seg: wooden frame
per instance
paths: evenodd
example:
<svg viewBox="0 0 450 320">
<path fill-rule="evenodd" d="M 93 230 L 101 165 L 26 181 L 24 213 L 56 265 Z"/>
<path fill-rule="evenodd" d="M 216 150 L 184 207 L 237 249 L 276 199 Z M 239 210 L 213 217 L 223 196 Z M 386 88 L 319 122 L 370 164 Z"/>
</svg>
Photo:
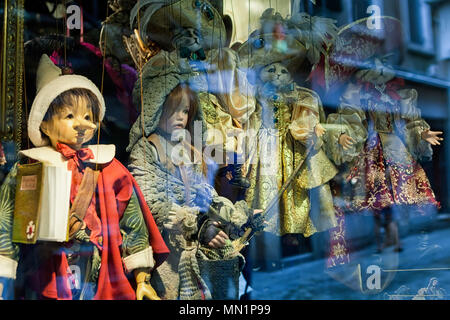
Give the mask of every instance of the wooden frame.
<svg viewBox="0 0 450 320">
<path fill-rule="evenodd" d="M 23 40 L 24 22 L 24 0 L 4 0 L 0 2 L 3 8 L 1 46 L 1 61 L 0 65 L 1 75 L 0 90 L 1 94 L 0 99 L 0 137 L 1 141 L 13 141 L 16 147 L 16 151 L 20 150 L 22 134 L 22 116 L 23 94 L 23 57 L 24 44 Z"/>
</svg>

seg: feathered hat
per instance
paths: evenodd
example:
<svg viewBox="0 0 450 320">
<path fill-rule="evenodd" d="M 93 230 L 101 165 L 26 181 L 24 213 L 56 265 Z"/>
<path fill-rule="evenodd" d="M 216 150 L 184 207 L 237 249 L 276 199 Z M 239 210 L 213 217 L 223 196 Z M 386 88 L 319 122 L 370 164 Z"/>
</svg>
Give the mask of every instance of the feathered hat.
<svg viewBox="0 0 450 320">
<path fill-rule="evenodd" d="M 328 48 L 328 54 L 325 63 L 324 77 L 327 91 L 340 83 L 345 83 L 351 76 L 355 72 L 364 66 L 364 62 L 375 56 L 381 56 L 396 51 L 403 54 L 403 38 L 401 22 L 396 18 L 388 16 L 378 17 L 380 23 L 379 27 L 372 25 L 370 21 L 371 17 L 358 20 L 343 27 L 339 30 L 337 39 L 334 44 Z"/>
<path fill-rule="evenodd" d="M 238 52 L 241 60 L 241 67 L 255 70 L 269 64 L 277 62 L 282 62 L 287 65 L 297 67 L 302 65 L 306 62 L 313 66 L 317 65 L 320 61 L 320 57 L 326 53 L 326 49 L 334 40 L 337 34 L 337 28 L 334 20 L 326 18 L 311 16 L 306 13 L 300 13 L 296 14 L 290 18 L 284 18 L 272 8 L 265 10 L 260 19 L 260 28 L 252 33 L 247 41 L 238 48 Z"/>
</svg>

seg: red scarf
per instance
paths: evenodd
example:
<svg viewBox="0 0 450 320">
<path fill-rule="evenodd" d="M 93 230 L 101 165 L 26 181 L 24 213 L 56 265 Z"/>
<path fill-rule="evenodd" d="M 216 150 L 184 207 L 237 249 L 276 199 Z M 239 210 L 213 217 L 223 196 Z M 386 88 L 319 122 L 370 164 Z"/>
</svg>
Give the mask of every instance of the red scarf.
<svg viewBox="0 0 450 320">
<path fill-rule="evenodd" d="M 85 166 L 83 162 L 90 159 L 94 159 L 94 155 L 91 149 L 87 148 L 83 148 L 78 150 L 74 150 L 65 144 L 59 143 L 56 146 L 56 150 L 62 154 L 65 157 L 69 159 L 68 164 L 68 168 L 72 173 L 72 180 L 70 197 L 71 205 L 75 199 L 84 174 Z M 96 211 L 96 198 L 95 193 L 84 218 L 87 228 L 91 231 L 90 240 L 101 250 L 101 245 L 98 240 L 101 233 L 101 222 Z"/>
</svg>

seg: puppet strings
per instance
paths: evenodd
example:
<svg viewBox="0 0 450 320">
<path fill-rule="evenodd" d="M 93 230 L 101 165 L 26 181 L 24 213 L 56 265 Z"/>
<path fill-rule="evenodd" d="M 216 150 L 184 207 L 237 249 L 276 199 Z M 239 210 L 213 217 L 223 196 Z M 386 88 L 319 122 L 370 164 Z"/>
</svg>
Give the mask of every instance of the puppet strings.
<svg viewBox="0 0 450 320">
<path fill-rule="evenodd" d="M 139 84 L 140 94 L 140 109 L 141 113 L 140 114 L 141 124 L 142 136 L 145 140 L 145 121 L 143 93 L 143 69 L 145 61 L 143 57 L 137 59 L 137 60 L 139 64 L 138 69 L 139 67 L 138 73 L 139 71 L 139 80 L 140 86 Z M 137 26 L 138 30 L 137 34 L 141 37 L 140 9 L 140 0 L 138 0 L 137 3 Z M 144 156 L 145 157 L 146 148 L 146 144 L 144 142 L 142 147 Z M 148 162 L 144 161 L 144 165 L 146 166 Z M 141 39 L 142 42 L 145 39 Z"/>
<path fill-rule="evenodd" d="M 68 37 L 67 21 L 66 4 L 66 0 L 64 0 L 63 5 L 64 3 L 64 15 L 63 20 L 64 26 L 63 28 L 65 32 L 64 33 L 64 67 L 67 67 L 67 35 Z M 56 3 L 55 6 L 56 7 L 57 7 Z"/>
<path fill-rule="evenodd" d="M 245 118 L 246 118 L 247 124 L 244 130 L 245 131 L 245 137 L 249 137 L 248 136 L 248 130 L 250 130 L 251 126 L 249 112 L 249 88 L 250 84 L 248 78 L 247 79 L 248 73 L 248 69 L 245 74 L 246 80 L 245 78 L 246 84 L 246 106 L 247 114 Z M 241 140 L 245 145 L 245 147 L 241 149 L 245 150 L 243 156 L 247 156 L 249 158 L 245 160 L 244 161 L 244 162 L 242 166 L 244 170 L 244 173 L 247 174 L 248 167 L 247 169 L 248 162 L 247 165 L 245 162 L 250 161 L 250 155 L 248 149 L 248 145 L 249 143 L 248 138 L 245 139 L 247 140 Z M 247 39 L 251 38 L 250 37 L 251 27 L 250 21 L 251 17 L 250 13 L 251 11 L 251 4 L 250 0 L 248 0 L 248 18 L 249 16 L 248 25 L 248 35 Z M 247 62 L 247 67 L 249 68 L 250 55 L 250 51 L 249 49 L 247 53 L 248 57 Z M 257 112 L 255 108 L 253 112 Z M 239 80 L 238 78 L 238 82 L 239 84 Z M 255 106 L 256 108 L 256 103 Z"/>
<path fill-rule="evenodd" d="M 141 59 L 138 59 L 139 64 L 138 69 L 139 67 L 139 71 L 140 91 L 140 103 L 141 115 L 140 113 L 141 118 L 141 122 L 142 136 L 145 137 L 145 129 L 144 124 L 145 126 L 144 115 L 144 109 L 143 104 L 144 106 L 143 97 L 143 77 L 142 73 L 144 61 L 141 57 Z M 140 0 L 138 0 L 137 5 L 138 9 L 137 14 L 137 21 L 138 33 L 139 37 L 141 35 L 140 14 Z M 144 153 L 145 155 L 145 151 L 144 149 Z"/>
<path fill-rule="evenodd" d="M 168 26 L 169 24 L 170 19 L 169 14 L 170 14 L 169 9 L 170 11 L 172 2 L 169 7 L 165 6 L 163 10 L 163 16 L 165 21 L 165 25 Z M 167 76 L 168 78 L 167 69 L 167 65 L 169 62 L 169 53 L 167 53 L 167 63 L 164 63 L 164 92 L 167 93 Z M 166 178 L 165 180 L 166 186 L 165 190 L 166 194 L 166 199 L 170 198 L 169 197 L 169 174 L 167 170 L 166 173 Z M 165 146 L 165 150 L 168 150 L 168 143 L 167 139 L 164 139 L 166 145 Z M 162 113 L 165 111 L 163 110 L 162 109 L 160 114 L 162 117 Z M 166 118 L 166 121 L 168 121 L 168 118 Z M 171 95 L 169 93 L 167 96 Z"/>
<path fill-rule="evenodd" d="M 26 67 L 25 60 L 25 52 L 23 49 L 22 54 L 22 58 L 23 78 L 23 93 L 24 97 L 25 115 L 27 120 L 29 115 L 28 108 L 27 87 L 26 82 L 26 72 L 25 65 Z M 27 149 L 30 149 L 30 139 L 27 133 Z"/>
<path fill-rule="evenodd" d="M 103 54 L 102 61 L 102 69 L 101 86 L 100 91 L 102 96 L 103 96 L 104 86 L 105 68 L 106 58 L 106 54 Z M 100 133 L 101 121 L 99 116 L 98 121 L 97 143 L 99 146 L 100 142 Z M 107 33 L 105 31 L 104 39 L 103 44 L 104 42 L 104 47 L 106 48 L 107 37 Z M 106 17 L 108 17 L 109 13 L 109 7 L 107 3 L 106 8 Z M 97 149 L 97 160 L 98 158 L 98 153 L 100 149 L 98 147 Z M 96 171 L 98 168 L 98 163 L 96 163 Z M 101 38 L 100 41 L 101 43 Z"/>
</svg>

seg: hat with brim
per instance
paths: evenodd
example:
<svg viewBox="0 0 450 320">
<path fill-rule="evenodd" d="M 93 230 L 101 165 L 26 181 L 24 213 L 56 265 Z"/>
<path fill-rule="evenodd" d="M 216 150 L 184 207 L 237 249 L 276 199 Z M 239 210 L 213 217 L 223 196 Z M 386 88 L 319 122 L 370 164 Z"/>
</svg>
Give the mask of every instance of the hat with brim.
<svg viewBox="0 0 450 320">
<path fill-rule="evenodd" d="M 268 34 L 257 34 L 251 37 L 243 44 L 238 48 L 238 52 L 240 60 L 240 67 L 247 71 L 248 76 L 253 73 L 270 64 L 278 62 L 288 65 L 302 65 L 306 59 L 307 51 L 304 45 L 300 41 L 288 34 L 282 39 L 276 38 L 278 37 L 272 33 Z"/>
<path fill-rule="evenodd" d="M 331 88 L 340 82 L 345 82 L 355 72 L 365 65 L 364 62 L 376 56 L 382 56 L 396 51 L 403 54 L 403 41 L 402 26 L 400 20 L 393 17 L 385 16 L 377 18 L 372 17 L 361 19 L 343 27 L 339 30 L 337 39 L 334 45 L 328 49 L 329 54 L 325 66 L 325 78 L 327 89 Z M 380 25 L 373 24 L 374 19 L 379 19 Z"/>
<path fill-rule="evenodd" d="M 225 25 L 219 12 L 207 0 L 181 0 L 177 1 L 169 0 L 141 0 L 135 5 L 130 14 L 130 22 L 131 28 L 135 28 L 137 21 L 140 29 L 141 36 L 144 40 L 146 35 L 163 49 L 169 51 L 173 51 L 172 41 L 177 28 L 193 28 L 201 32 L 201 40 L 203 49 L 208 50 L 214 48 L 219 48 L 223 47 L 226 41 L 226 36 Z M 138 17 L 138 10 L 142 11 Z M 145 10 L 140 9 L 146 7 Z"/>
<path fill-rule="evenodd" d="M 37 77 L 36 81 L 37 93 L 31 108 L 28 120 L 28 135 L 32 143 L 37 147 L 45 146 L 50 144 L 49 140 L 41 135 L 40 126 L 50 105 L 60 94 L 71 89 L 80 88 L 86 89 L 94 93 L 98 100 L 100 105 L 99 107 L 100 111 L 99 118 L 101 122 L 105 114 L 105 102 L 103 97 L 96 85 L 84 76 L 76 75 L 62 75 L 62 70 L 55 65 L 46 54 L 41 57 L 37 71 Z"/>
</svg>

